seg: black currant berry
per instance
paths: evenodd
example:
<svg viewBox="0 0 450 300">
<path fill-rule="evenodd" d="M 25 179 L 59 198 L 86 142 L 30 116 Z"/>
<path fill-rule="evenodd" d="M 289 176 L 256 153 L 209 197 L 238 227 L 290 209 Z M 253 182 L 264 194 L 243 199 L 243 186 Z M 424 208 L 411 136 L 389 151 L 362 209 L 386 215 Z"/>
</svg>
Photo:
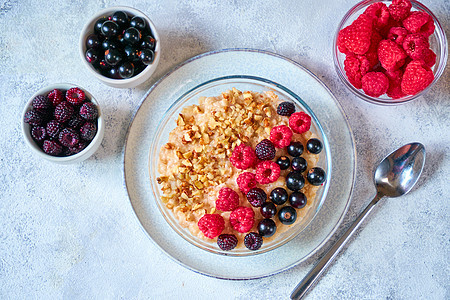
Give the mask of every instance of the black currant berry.
<svg viewBox="0 0 450 300">
<path fill-rule="evenodd" d="M 285 170 L 289 168 L 290 164 L 290 162 L 289 158 L 285 156 L 283 156 L 279 157 L 276 161 L 276 162 L 280 167 L 281 170 Z"/>
<path fill-rule="evenodd" d="M 289 202 L 292 207 L 299 209 L 304 207 L 307 203 L 307 199 L 305 195 L 301 192 L 293 192 L 289 197 Z"/>
<path fill-rule="evenodd" d="M 294 142 L 296 141 L 292 142 L 288 145 L 287 150 L 288 154 L 293 157 L 299 157 L 303 152 L 303 146 L 301 142 Z"/>
<path fill-rule="evenodd" d="M 294 171 L 299 171 L 297 172 L 303 173 L 307 168 L 307 161 L 302 157 L 294 157 L 292 161 L 291 166 Z"/>
<path fill-rule="evenodd" d="M 285 203 L 288 199 L 288 195 L 287 191 L 284 188 L 278 187 L 274 189 L 273 189 L 270 194 L 270 199 L 273 203 L 277 205 L 281 205 Z"/>
<path fill-rule="evenodd" d="M 290 225 L 294 223 L 296 221 L 297 215 L 295 208 L 294 208 L 290 206 L 284 206 L 284 207 L 280 209 L 278 213 L 278 217 L 281 223 L 286 225 Z"/>
<path fill-rule="evenodd" d="M 306 146 L 307 150 L 311 153 L 314 154 L 318 154 L 322 151 L 323 147 L 322 142 L 319 140 L 315 138 L 311 138 L 313 139 L 308 140 Z"/>
<path fill-rule="evenodd" d="M 307 181 L 313 185 L 318 186 L 325 182 L 326 176 L 325 172 L 322 168 L 318 167 L 317 167 L 310 169 L 307 174 Z"/>
<path fill-rule="evenodd" d="M 289 189 L 293 191 L 297 191 L 303 188 L 305 183 L 305 180 L 302 174 L 299 172 L 294 171 L 289 173 L 286 178 L 286 185 L 288 188 Z"/>
<path fill-rule="evenodd" d="M 271 219 L 264 219 L 260 221 L 258 225 L 258 231 L 261 236 L 265 237 L 269 237 L 273 235 L 276 231 L 276 226 L 275 222 Z"/>
</svg>

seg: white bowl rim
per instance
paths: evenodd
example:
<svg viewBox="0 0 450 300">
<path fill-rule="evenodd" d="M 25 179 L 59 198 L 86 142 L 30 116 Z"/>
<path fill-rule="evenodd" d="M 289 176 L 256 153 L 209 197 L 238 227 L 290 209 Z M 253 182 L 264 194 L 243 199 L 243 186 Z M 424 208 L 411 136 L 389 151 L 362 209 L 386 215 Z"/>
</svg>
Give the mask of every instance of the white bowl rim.
<svg viewBox="0 0 450 300">
<path fill-rule="evenodd" d="M 77 161 L 92 149 L 99 141 L 98 140 L 103 138 L 104 125 L 105 127 L 103 116 L 98 102 L 89 91 L 79 85 L 74 84 L 70 83 L 55 83 L 42 88 L 33 94 L 27 102 L 25 106 L 21 115 L 21 125 L 23 134 L 26 142 L 32 150 L 40 156 L 50 161 L 62 163 L 66 162 Z M 54 89 L 63 89 L 67 90 L 73 87 L 77 87 L 81 89 L 85 92 L 86 96 L 90 98 L 91 102 L 97 106 L 98 113 L 97 126 L 97 132 L 95 136 L 91 141 L 87 147 L 80 152 L 76 154 L 70 156 L 62 157 L 58 156 L 54 156 L 47 154 L 40 148 L 38 146 L 31 136 L 30 129 L 30 125 L 24 122 L 24 116 L 31 108 L 33 99 L 39 95 L 45 95 Z"/>
<path fill-rule="evenodd" d="M 158 61 L 156 57 L 160 55 L 160 40 L 159 35 L 154 24 L 146 14 L 139 10 L 128 6 L 110 6 L 112 7 L 105 8 L 99 11 L 90 18 L 84 25 L 80 35 L 79 42 L 79 51 L 83 62 L 94 75 L 95 77 L 109 85 L 122 86 L 126 86 L 132 84 L 142 78 L 148 75 L 149 77 L 153 73 L 157 66 Z M 150 27 L 152 34 L 156 41 L 156 44 L 154 52 L 155 56 L 153 63 L 144 68 L 142 72 L 130 78 L 126 79 L 115 79 L 109 78 L 99 73 L 86 61 L 85 56 L 86 47 L 85 44 L 85 38 L 91 33 L 90 26 L 92 26 L 93 21 L 100 17 L 110 13 L 117 10 L 122 10 L 126 12 L 129 12 L 136 16 L 137 15 L 144 18 L 148 23 Z"/>
</svg>

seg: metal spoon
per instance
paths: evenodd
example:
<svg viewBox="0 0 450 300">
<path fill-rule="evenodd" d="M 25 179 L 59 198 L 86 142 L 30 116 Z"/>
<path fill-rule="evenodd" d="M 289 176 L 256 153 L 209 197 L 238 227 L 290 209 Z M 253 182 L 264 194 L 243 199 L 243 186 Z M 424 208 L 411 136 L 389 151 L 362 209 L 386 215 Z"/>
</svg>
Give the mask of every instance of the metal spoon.
<svg viewBox="0 0 450 300">
<path fill-rule="evenodd" d="M 420 143 L 411 143 L 401 147 L 384 158 L 375 170 L 374 179 L 377 192 L 375 197 L 357 218 L 349 229 L 337 241 L 332 247 L 318 263 L 304 278 L 295 288 L 291 295 L 291 299 L 300 299 L 304 297 L 308 291 L 319 278 L 334 259 L 352 235 L 378 202 L 382 198 L 386 196 L 392 198 L 401 196 L 409 192 L 415 184 L 420 176 L 425 162 L 425 147 Z"/>
</svg>

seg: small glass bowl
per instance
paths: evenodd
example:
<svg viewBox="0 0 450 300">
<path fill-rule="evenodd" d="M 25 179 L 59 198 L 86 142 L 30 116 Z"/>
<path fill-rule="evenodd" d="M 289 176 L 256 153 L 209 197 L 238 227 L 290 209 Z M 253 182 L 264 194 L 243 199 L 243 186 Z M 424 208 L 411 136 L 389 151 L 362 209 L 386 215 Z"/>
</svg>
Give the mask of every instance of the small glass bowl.
<svg viewBox="0 0 450 300">
<path fill-rule="evenodd" d="M 364 0 L 352 7 L 344 16 L 338 27 L 334 38 L 333 47 L 333 57 L 336 71 L 339 77 L 347 88 L 354 94 L 366 101 L 377 104 L 384 105 L 395 105 L 408 102 L 422 95 L 434 85 L 440 78 L 445 68 L 448 55 L 448 48 L 446 35 L 444 30 L 436 17 L 426 6 L 415 0 L 410 0 L 412 4 L 411 11 L 422 11 L 427 13 L 433 18 L 435 25 L 435 32 L 429 37 L 430 49 L 434 51 L 436 55 L 436 64 L 430 69 L 433 71 L 435 78 L 427 88 L 415 95 L 409 95 L 405 97 L 397 99 L 393 99 L 385 94 L 379 97 L 374 97 L 366 95 L 362 89 L 357 89 L 349 82 L 344 69 L 345 54 L 339 52 L 337 45 L 337 40 L 340 30 L 348 26 L 362 14 L 369 5 L 378 2 L 382 2 L 388 5 L 393 1 L 368 0 Z"/>
<path fill-rule="evenodd" d="M 328 140 L 317 117 L 301 98 L 285 87 L 269 80 L 253 76 L 235 75 L 217 78 L 200 84 L 185 93 L 173 103 L 159 123 L 149 154 L 149 168 L 152 190 L 156 203 L 164 218 L 173 229 L 185 240 L 202 249 L 213 253 L 231 256 L 249 256 L 266 252 L 281 246 L 293 239 L 307 227 L 317 214 L 325 200 L 328 191 L 331 173 L 331 154 Z M 176 126 L 176 121 L 183 108 L 198 103 L 199 97 L 204 96 L 217 96 L 233 87 L 242 91 L 262 92 L 272 90 L 283 100 L 290 101 L 296 105 L 297 111 L 304 111 L 312 117 L 311 131 L 323 142 L 324 149 L 319 155 L 319 161 L 317 166 L 325 170 L 327 177 L 325 183 L 317 192 L 312 207 L 302 220 L 297 220 L 291 228 L 269 241 L 264 240 L 263 246 L 259 250 L 253 251 L 243 247 L 234 249 L 230 251 L 224 251 L 219 248 L 216 243 L 203 240 L 191 234 L 189 230 L 180 226 L 172 211 L 166 208 L 161 199 L 162 194 L 156 179 L 159 175 L 157 168 L 160 150 L 168 140 L 169 134 Z"/>
</svg>

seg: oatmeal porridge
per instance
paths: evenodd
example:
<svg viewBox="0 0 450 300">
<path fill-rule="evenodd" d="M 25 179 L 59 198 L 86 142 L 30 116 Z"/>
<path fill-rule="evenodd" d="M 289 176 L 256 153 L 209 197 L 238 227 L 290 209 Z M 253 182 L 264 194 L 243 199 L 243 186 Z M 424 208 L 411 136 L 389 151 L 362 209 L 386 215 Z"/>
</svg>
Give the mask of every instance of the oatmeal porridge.
<svg viewBox="0 0 450 300">
<path fill-rule="evenodd" d="M 262 240 L 269 241 L 291 228 L 290 224 L 298 222 L 306 215 L 313 205 L 316 193 L 324 179 L 324 174 L 312 174 L 311 178 L 307 173 L 313 173 L 315 168 L 322 145 L 309 130 L 311 118 L 303 112 L 294 113 L 291 109 L 296 109 L 292 103 L 282 101 L 272 90 L 260 93 L 248 91 L 242 92 L 234 88 L 216 97 L 201 97 L 198 104 L 185 107 L 179 115 L 174 129 L 170 132 L 168 142 L 162 147 L 159 155 L 158 168 L 159 176 L 157 180 L 162 192 L 161 200 L 167 208 L 172 211 L 181 226 L 188 229 L 192 235 L 209 242 L 217 242 L 222 250 L 245 246 L 253 251 L 261 246 Z M 267 206 L 276 207 L 275 215 L 268 210 L 271 221 L 260 222 L 267 217 L 267 212 L 262 214 L 261 204 L 266 207 L 267 202 L 275 203 Z M 255 234 L 260 242 L 256 249 L 248 246 L 252 243 L 259 243 L 249 233 Z M 277 187 L 287 192 L 283 197 L 273 192 Z M 288 193 L 292 195 L 287 202 Z M 298 205 L 298 194 L 301 198 Z"/>
</svg>

